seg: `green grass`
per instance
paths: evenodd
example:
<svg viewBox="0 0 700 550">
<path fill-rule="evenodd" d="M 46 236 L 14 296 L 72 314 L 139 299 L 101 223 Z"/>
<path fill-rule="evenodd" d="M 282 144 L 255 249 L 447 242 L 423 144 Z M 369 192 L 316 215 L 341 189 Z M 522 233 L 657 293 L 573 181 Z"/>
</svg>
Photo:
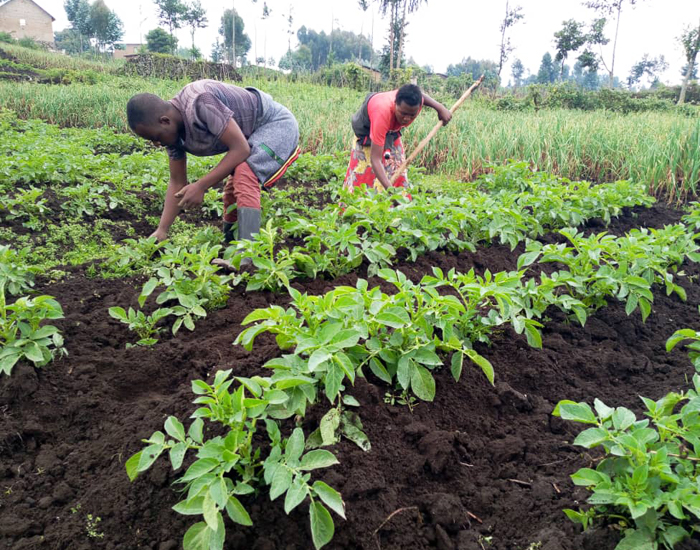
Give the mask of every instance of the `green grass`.
<svg viewBox="0 0 700 550">
<path fill-rule="evenodd" d="M 652 192 L 676 200 L 695 194 L 700 180 L 700 118 L 673 112 L 650 112 L 625 115 L 603 111 L 543 110 L 536 112 L 506 112 L 493 110 L 476 101 L 468 103 L 456 113 L 452 123 L 438 134 L 416 160 L 417 164 L 456 179 L 472 179 L 488 170 L 489 163 L 502 164 L 509 159 L 523 160 L 540 169 L 572 179 L 603 181 L 626 179 L 645 182 Z M 169 98 L 176 94 L 185 82 L 120 77 L 106 75 L 96 84 L 73 84 L 66 86 L 50 86 L 31 83 L 0 82 L 0 106 L 16 111 L 21 118 L 39 118 L 58 125 L 94 128 L 105 126 L 128 132 L 124 109 L 127 101 L 135 93 L 147 91 Z M 242 85 L 260 87 L 289 108 L 299 120 L 302 148 L 317 155 L 349 150 L 353 137 L 349 121 L 365 94 L 357 91 L 308 84 L 248 79 Z M 409 153 L 438 121 L 431 109 L 426 109 L 416 122 L 403 133 L 406 149 Z M 38 55 L 32 49 L 26 55 Z"/>
<path fill-rule="evenodd" d="M 18 62 L 27 64 L 40 69 L 46 69 L 57 68 L 79 70 L 90 70 L 109 73 L 117 70 L 124 64 L 124 60 L 103 60 L 69 56 L 40 49 L 32 49 L 13 44 L 1 43 L 0 48 L 17 59 Z"/>
</svg>

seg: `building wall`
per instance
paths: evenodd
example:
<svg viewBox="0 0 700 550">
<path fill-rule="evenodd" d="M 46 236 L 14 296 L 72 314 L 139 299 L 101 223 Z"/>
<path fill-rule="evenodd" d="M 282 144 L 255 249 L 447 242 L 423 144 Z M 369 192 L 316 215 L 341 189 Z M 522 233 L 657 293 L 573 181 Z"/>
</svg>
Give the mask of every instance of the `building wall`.
<svg viewBox="0 0 700 550">
<path fill-rule="evenodd" d="M 362 66 L 361 68 L 363 72 L 370 76 L 371 80 L 376 83 L 381 82 L 382 78 L 381 72 Z"/>
<path fill-rule="evenodd" d="M 10 32 L 14 38 L 18 39 L 28 37 L 41 42 L 54 43 L 54 38 L 52 24 L 52 18 L 38 6 L 29 0 L 12 0 L 0 7 L 0 32 Z M 21 25 L 22 19 L 25 24 Z"/>
<path fill-rule="evenodd" d="M 114 49 L 113 54 L 114 59 L 121 59 L 127 56 L 137 54 L 138 50 L 141 46 L 141 44 L 125 44 L 125 49 L 121 50 Z"/>
</svg>

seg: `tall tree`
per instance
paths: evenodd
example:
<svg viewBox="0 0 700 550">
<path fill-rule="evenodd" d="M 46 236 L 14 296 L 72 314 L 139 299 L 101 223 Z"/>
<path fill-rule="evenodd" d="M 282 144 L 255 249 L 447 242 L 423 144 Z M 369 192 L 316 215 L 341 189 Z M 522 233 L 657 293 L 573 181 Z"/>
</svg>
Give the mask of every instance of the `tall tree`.
<svg viewBox="0 0 700 550">
<path fill-rule="evenodd" d="M 668 68 L 668 64 L 665 60 L 664 56 L 662 55 L 657 58 L 650 58 L 648 54 L 644 54 L 641 60 L 633 65 L 628 80 L 628 86 L 631 90 L 634 85 L 640 82 L 641 78 L 646 75 L 650 81 L 654 82 L 658 80 L 661 74 Z"/>
<path fill-rule="evenodd" d="M 257 25 L 256 28 L 255 43 L 255 47 L 256 65 L 261 63 L 265 66 L 267 66 L 266 51 L 267 29 L 267 23 L 272 13 L 272 11 L 268 6 L 266 1 L 264 1 L 262 9 L 261 18 L 263 29 L 264 40 L 263 49 L 263 55 L 258 58 L 257 46 L 258 42 Z"/>
<path fill-rule="evenodd" d="M 505 11 L 505 15 L 500 26 L 501 38 L 499 58 L 498 74 L 499 78 L 503 67 L 506 62 L 511 52 L 513 52 L 514 48 L 511 44 L 510 37 L 507 37 L 507 33 L 508 29 L 524 18 L 521 6 L 517 6 L 511 9 L 509 7 L 509 0 L 506 0 Z"/>
<path fill-rule="evenodd" d="M 552 83 L 556 81 L 558 71 L 552 59 L 551 54 L 548 52 L 543 55 L 540 67 L 537 74 L 537 83 L 544 84 Z"/>
<path fill-rule="evenodd" d="M 65 30 L 54 32 L 54 42 L 57 50 L 63 51 L 69 55 L 76 55 L 83 52 L 82 38 L 78 31 L 73 28 L 66 28 Z"/>
<path fill-rule="evenodd" d="M 520 86 L 521 82 L 525 69 L 520 59 L 515 59 L 511 67 L 511 73 L 513 77 L 514 85 L 516 89 Z"/>
<path fill-rule="evenodd" d="M 208 21 L 206 14 L 206 10 L 202 7 L 200 0 L 195 0 L 192 4 L 187 6 L 186 11 L 184 14 L 183 19 L 190 28 L 192 47 L 192 56 L 194 59 L 195 47 L 195 33 L 197 28 L 206 28 Z"/>
<path fill-rule="evenodd" d="M 157 7 L 157 14 L 161 23 L 168 26 L 171 37 L 174 38 L 173 30 L 181 28 L 184 17 L 187 12 L 187 6 L 179 0 L 153 0 Z M 174 53 L 174 48 L 170 53 Z"/>
<path fill-rule="evenodd" d="M 91 25 L 97 45 L 98 50 L 103 51 L 108 47 L 113 47 L 114 43 L 122 39 L 123 33 L 123 24 L 121 20 L 114 11 L 109 9 L 103 0 L 96 0 L 90 7 L 90 15 Z"/>
<path fill-rule="evenodd" d="M 425 0 L 376 0 L 380 8 L 380 13 L 384 16 L 389 12 L 389 70 L 400 67 L 405 42 L 407 21 L 407 15 L 416 11 Z M 359 7 L 365 10 L 369 3 L 369 0 L 365 1 L 359 0 Z"/>
<path fill-rule="evenodd" d="M 685 71 L 684 77 L 678 102 L 679 105 L 684 103 L 689 80 L 695 72 L 696 60 L 700 47 L 700 24 L 695 28 L 687 27 L 678 39 L 683 48 L 687 64 Z"/>
<path fill-rule="evenodd" d="M 218 36 L 217 36 L 211 52 L 211 58 L 214 63 L 218 63 L 223 61 L 225 57 L 225 54 L 223 45 L 220 41 Z"/>
<path fill-rule="evenodd" d="M 288 13 L 285 17 L 284 15 L 287 25 L 288 47 L 288 52 L 292 51 L 291 50 L 291 38 L 294 34 L 292 25 L 294 20 L 293 15 L 292 5 L 290 3 Z"/>
<path fill-rule="evenodd" d="M 561 30 L 554 33 L 554 41 L 557 52 L 555 56 L 555 61 L 561 64 L 559 79 L 563 79 L 564 68 L 565 62 L 569 54 L 576 51 L 583 46 L 587 42 L 588 38 L 584 30 L 585 24 L 572 19 L 562 22 L 563 26 Z"/>
<path fill-rule="evenodd" d="M 73 29 L 79 34 L 80 40 L 80 51 L 83 52 L 89 48 L 89 40 L 93 33 L 93 30 L 91 25 L 90 6 L 87 0 L 65 0 L 64 7 L 68 19 L 71 24 Z"/>
<path fill-rule="evenodd" d="M 397 56 L 398 64 L 398 68 L 400 68 L 403 56 L 403 52 L 405 44 L 406 32 L 406 28 L 408 24 L 407 17 L 407 13 L 414 13 L 419 8 L 423 1 L 428 2 L 425 0 L 403 0 L 402 15 L 400 22 L 400 29 L 399 46 Z"/>
<path fill-rule="evenodd" d="M 223 36 L 224 42 L 223 46 L 231 65 L 236 65 L 233 55 L 242 60 L 244 59 L 251 47 L 251 40 L 245 32 L 245 25 L 242 19 L 237 12 L 227 9 L 224 13 L 221 19 L 221 25 L 219 29 L 219 35 Z"/>
<path fill-rule="evenodd" d="M 614 74 L 616 51 L 619 33 L 620 23 L 623 6 L 626 3 L 632 6 L 643 0 L 589 0 L 582 2 L 585 6 L 594 10 L 605 17 L 614 15 L 616 20 L 616 27 L 613 42 L 612 57 L 610 66 L 608 67 L 603 59 L 603 63 L 609 74 L 609 85 L 612 89 L 614 82 Z"/>
<path fill-rule="evenodd" d="M 146 41 L 146 47 L 147 51 L 155 53 L 170 53 L 177 48 L 177 38 L 172 36 L 166 31 L 160 28 L 155 28 L 148 32 L 145 37 Z"/>
</svg>

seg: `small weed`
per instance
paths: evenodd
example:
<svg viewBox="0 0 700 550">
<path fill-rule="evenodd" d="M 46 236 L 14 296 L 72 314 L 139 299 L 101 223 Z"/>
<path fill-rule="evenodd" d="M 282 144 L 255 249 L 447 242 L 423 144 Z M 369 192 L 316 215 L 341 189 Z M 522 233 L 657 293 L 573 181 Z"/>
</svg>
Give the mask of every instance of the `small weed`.
<svg viewBox="0 0 700 550">
<path fill-rule="evenodd" d="M 399 394 L 395 394 L 391 392 L 385 392 L 384 403 L 391 405 L 403 405 L 408 407 L 410 413 L 412 414 L 416 406 L 419 404 L 414 396 L 411 395 L 409 396 L 407 391 L 405 390 Z"/>
<path fill-rule="evenodd" d="M 97 532 L 97 527 L 101 520 L 100 516 L 94 516 L 91 514 L 86 514 L 86 531 L 89 538 L 100 539 L 104 538 L 104 532 Z"/>
</svg>

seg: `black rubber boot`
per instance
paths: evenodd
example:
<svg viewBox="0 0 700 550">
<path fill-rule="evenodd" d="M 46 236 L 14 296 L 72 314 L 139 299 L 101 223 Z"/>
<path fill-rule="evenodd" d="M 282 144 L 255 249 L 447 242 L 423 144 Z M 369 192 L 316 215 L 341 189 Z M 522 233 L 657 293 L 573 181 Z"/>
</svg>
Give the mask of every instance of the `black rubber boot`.
<svg viewBox="0 0 700 550">
<path fill-rule="evenodd" d="M 259 233 L 261 221 L 261 210 L 256 208 L 244 207 L 239 207 L 237 211 L 239 234 L 239 240 L 245 239 L 252 240 L 254 235 L 255 234 Z"/>
<path fill-rule="evenodd" d="M 259 209 L 247 207 L 239 207 L 237 210 L 239 236 L 239 240 L 247 239 L 252 240 L 256 234 L 258 234 L 260 230 L 261 218 L 261 210 Z M 241 267 L 246 267 L 251 266 L 252 262 L 250 258 L 244 257 L 240 262 Z"/>
<path fill-rule="evenodd" d="M 222 229 L 224 234 L 224 244 L 227 246 L 231 241 L 235 240 L 235 236 L 234 231 L 235 222 L 228 222 L 224 221 Z"/>
</svg>

